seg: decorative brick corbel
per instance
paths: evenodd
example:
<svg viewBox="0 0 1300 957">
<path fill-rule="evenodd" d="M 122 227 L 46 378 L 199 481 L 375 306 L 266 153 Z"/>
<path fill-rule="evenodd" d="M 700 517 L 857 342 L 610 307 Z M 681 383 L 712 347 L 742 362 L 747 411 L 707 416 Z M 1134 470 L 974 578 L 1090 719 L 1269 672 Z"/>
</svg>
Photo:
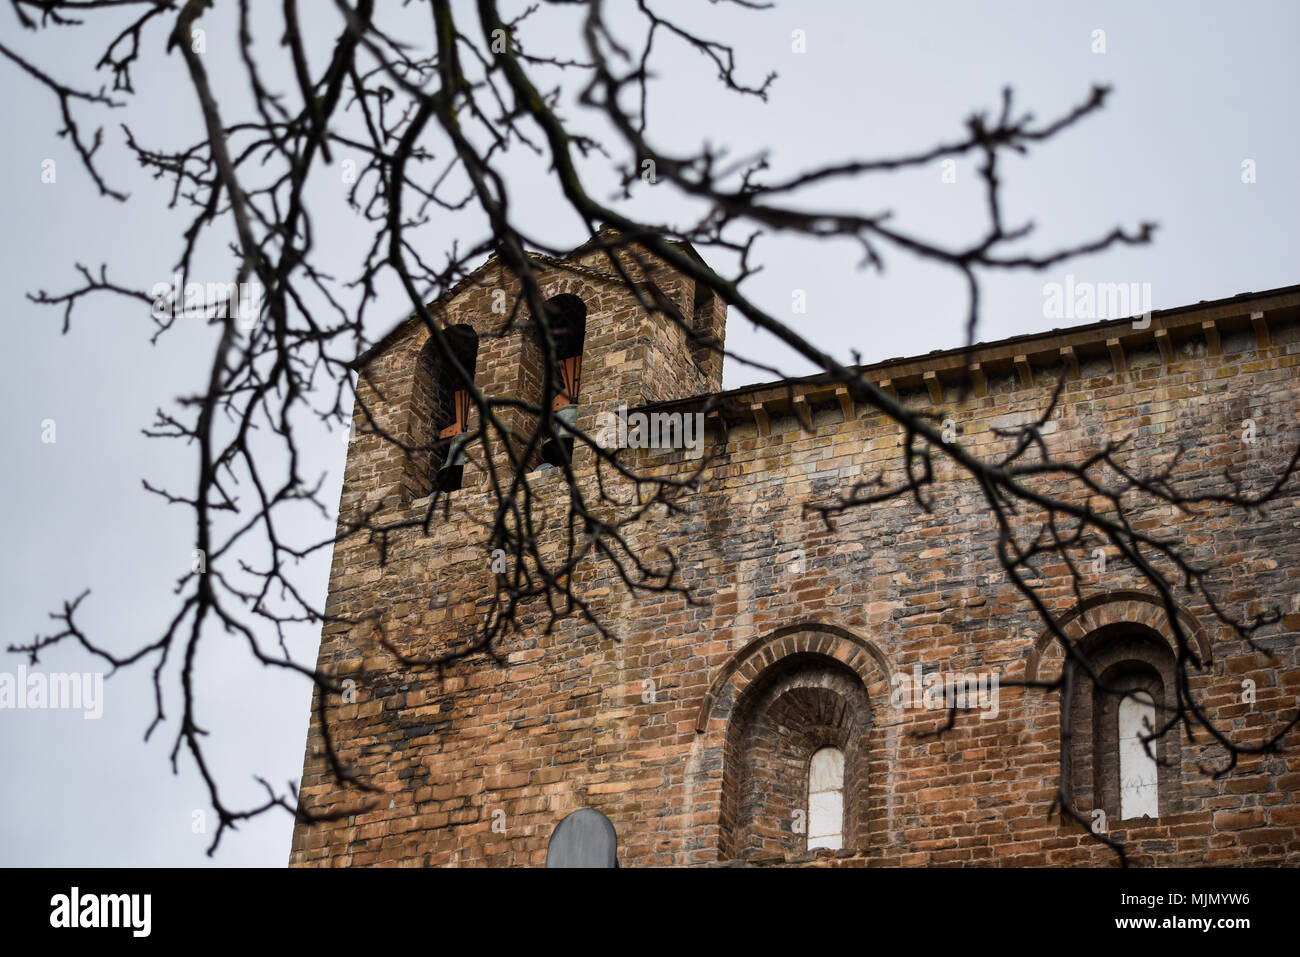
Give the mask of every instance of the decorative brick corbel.
<svg viewBox="0 0 1300 957">
<path fill-rule="evenodd" d="M 1080 369 L 1077 356 L 1072 346 L 1064 346 L 1059 349 L 1059 354 L 1066 370 L 1067 378 L 1071 380 L 1078 380 L 1080 377 Z"/>
<path fill-rule="evenodd" d="M 1251 322 L 1255 332 L 1257 345 L 1257 349 L 1261 352 L 1268 350 L 1270 346 L 1270 338 L 1268 326 L 1262 311 L 1251 312 Z"/>
<path fill-rule="evenodd" d="M 1021 354 L 1014 357 L 1013 363 L 1019 377 L 1020 383 L 1023 388 L 1032 388 L 1033 384 L 1033 373 L 1032 368 L 1026 355 Z"/>
<path fill-rule="evenodd" d="M 844 422 L 850 422 L 855 416 L 855 407 L 852 396 L 847 387 L 843 386 L 837 386 L 835 390 L 835 396 L 839 404 L 843 417 Z"/>
<path fill-rule="evenodd" d="M 923 380 L 932 401 L 935 406 L 941 406 L 943 402 L 943 395 L 942 386 L 935 371 L 931 370 L 923 373 Z"/>
<path fill-rule="evenodd" d="M 1222 352 L 1220 333 L 1214 320 L 1204 320 L 1201 325 L 1203 333 L 1205 337 L 1209 354 L 1213 356 L 1220 356 Z"/>
<path fill-rule="evenodd" d="M 1116 337 L 1106 339 L 1106 345 L 1111 357 L 1114 373 L 1117 378 L 1125 374 L 1127 370 L 1125 353 L 1122 342 Z"/>
<path fill-rule="evenodd" d="M 1154 338 L 1160 353 L 1163 365 L 1167 366 L 1173 362 L 1174 358 L 1172 343 L 1167 330 L 1163 329 L 1158 329 L 1154 331 Z"/>
</svg>

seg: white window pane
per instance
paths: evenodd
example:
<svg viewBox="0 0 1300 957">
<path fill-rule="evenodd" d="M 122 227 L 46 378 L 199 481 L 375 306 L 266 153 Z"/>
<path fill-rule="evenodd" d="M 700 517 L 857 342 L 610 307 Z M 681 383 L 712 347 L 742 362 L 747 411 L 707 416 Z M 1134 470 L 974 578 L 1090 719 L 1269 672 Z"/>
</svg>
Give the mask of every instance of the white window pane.
<svg viewBox="0 0 1300 957">
<path fill-rule="evenodd" d="M 821 848 L 840 849 L 843 845 L 843 827 L 844 805 L 843 799 L 844 755 L 838 748 L 823 748 L 812 756 L 809 771 L 808 850 Z"/>
<path fill-rule="evenodd" d="M 838 836 L 842 831 L 843 808 L 842 791 L 816 793 L 810 796 L 809 821 L 809 837 L 825 837 L 833 835 Z"/>
<path fill-rule="evenodd" d="M 1154 756 L 1157 752 L 1157 741 L 1151 741 L 1149 754 L 1142 737 L 1155 728 L 1156 716 L 1155 706 L 1150 696 L 1140 691 L 1136 696 L 1123 698 L 1119 707 L 1119 781 L 1121 818 L 1158 817 L 1158 766 Z"/>
<path fill-rule="evenodd" d="M 823 748 L 813 755 L 810 765 L 809 791 L 813 793 L 842 789 L 844 773 L 844 757 L 842 752 L 835 748 Z"/>
</svg>

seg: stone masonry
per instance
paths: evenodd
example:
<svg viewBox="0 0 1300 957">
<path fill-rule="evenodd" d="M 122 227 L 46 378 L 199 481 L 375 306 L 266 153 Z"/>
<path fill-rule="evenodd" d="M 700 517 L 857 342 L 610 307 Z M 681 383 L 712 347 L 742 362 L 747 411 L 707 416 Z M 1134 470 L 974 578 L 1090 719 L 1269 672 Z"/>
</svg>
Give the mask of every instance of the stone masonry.
<svg viewBox="0 0 1300 957">
<path fill-rule="evenodd" d="M 842 388 L 811 377 L 721 391 L 721 359 L 664 316 L 645 312 L 590 247 L 562 261 L 538 259 L 546 295 L 575 294 L 587 305 L 579 426 L 593 429 L 597 414 L 618 408 L 707 413 L 703 483 L 679 498 L 684 515 L 655 514 L 628 532 L 646 557 L 667 545 L 699 604 L 668 593 L 629 594 L 605 563 L 587 562 L 572 583 L 615 633 L 611 640 L 574 615 L 546 634 L 544 608 L 526 610 L 523 631 L 498 644 L 504 665 L 478 653 L 438 673 L 402 668 L 376 635 L 417 656 L 470 640 L 495 589 L 482 522 L 492 505 L 472 453 L 461 487 L 425 531 L 426 487 L 402 450 L 379 438 L 358 406 L 340 506 L 340 525 L 367 508 L 386 521 L 417 520 L 385 543 L 354 534 L 335 545 L 327 612 L 348 619 L 324 627 L 318 665 L 355 688 L 354 701 L 326 696 L 339 755 L 382 792 L 373 796 L 342 788 L 328 777 L 314 702 L 300 794 L 303 806 L 339 819 L 294 829 L 291 865 L 543 866 L 553 827 L 575 808 L 597 808 L 615 824 L 622 867 L 784 863 L 824 865 L 1114 865 L 1117 857 L 1077 823 L 1049 812 L 1062 773 L 1080 811 L 1106 810 L 1109 830 L 1141 865 L 1300 864 L 1300 739 L 1279 754 L 1249 755 L 1217 780 L 1200 765 L 1221 766 L 1223 750 L 1177 729 L 1160 740 L 1160 817 L 1122 820 L 1115 805 L 1114 706 L 1081 695 L 1072 704 L 1077 732 L 1063 761 L 1061 692 L 1005 686 L 1007 680 L 1058 676 L 1063 652 L 997 565 L 996 530 L 974 482 L 940 457 L 929 513 L 908 497 L 843 513 L 830 528 L 803 506 L 832 501 L 859 481 L 901 478 L 901 429 Z M 1219 488 L 1227 466 L 1258 491 L 1300 443 L 1300 286 L 1154 313 L 1148 328 L 1120 319 L 975 346 L 970 379 L 960 350 L 878 363 L 863 371 L 912 406 L 937 410 L 967 447 L 986 457 L 1009 447 L 995 430 L 1035 420 L 1064 375 L 1062 399 L 1042 434 L 1054 454 L 1073 461 L 1108 440 L 1131 433 L 1127 462 L 1149 470 L 1185 445 L 1177 476 L 1189 492 Z M 1175 533 L 1195 561 L 1215 565 L 1215 596 L 1234 615 L 1277 604 L 1285 615 L 1249 648 L 1191 594 L 1179 592 L 1179 619 L 1206 667 L 1191 669 L 1190 691 L 1234 741 L 1257 742 L 1293 717 L 1300 697 L 1300 513 L 1294 479 L 1266 510 L 1143 508 L 1140 527 Z M 1172 694 L 1173 632 L 1162 608 L 1131 568 L 1114 557 L 1090 565 L 1080 604 L 1062 564 L 1044 563 L 1035 585 L 1072 637 L 1108 661 L 1132 658 L 1155 695 Z M 475 383 L 489 396 L 539 395 L 540 373 L 526 331 L 502 333 L 493 291 L 519 292 L 493 260 L 432 308 L 438 322 L 469 325 L 480 335 Z M 380 424 L 408 441 L 427 432 L 412 410 L 414 367 L 428 331 L 412 319 L 358 360 L 359 391 Z M 844 849 L 807 852 L 798 817 L 807 800 L 807 750 L 830 743 L 845 751 Z M 898 677 L 937 672 L 1000 676 L 997 713 L 966 710 L 942 736 L 947 711 L 894 706 Z M 726 310 L 669 269 L 631 266 L 647 291 L 675 306 L 700 335 L 722 341 Z M 698 464 L 680 452 L 637 451 L 631 460 L 662 474 L 686 474 Z M 528 475 L 537 501 L 564 508 L 562 475 L 545 467 Z M 573 467 L 593 492 L 590 450 L 578 449 Z"/>
</svg>

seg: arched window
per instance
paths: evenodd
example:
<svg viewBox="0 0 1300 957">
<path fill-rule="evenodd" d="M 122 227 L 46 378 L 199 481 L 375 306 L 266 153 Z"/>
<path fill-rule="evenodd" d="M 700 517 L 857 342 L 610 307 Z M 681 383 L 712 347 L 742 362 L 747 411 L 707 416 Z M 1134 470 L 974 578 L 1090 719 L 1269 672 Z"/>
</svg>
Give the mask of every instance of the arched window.
<svg viewBox="0 0 1300 957">
<path fill-rule="evenodd" d="M 809 766 L 807 822 L 808 826 L 808 850 L 826 848 L 839 850 L 843 847 L 844 811 L 844 753 L 837 747 L 824 747 L 814 753 Z"/>
<path fill-rule="evenodd" d="M 587 307 L 578 296 L 566 293 L 555 296 L 546 302 L 547 324 L 554 346 L 557 367 L 551 411 L 555 413 L 557 438 L 546 442 L 542 451 L 542 460 L 553 465 L 561 465 L 570 460 L 573 447 L 573 436 L 567 433 L 566 427 L 576 427 L 578 398 L 581 386 L 582 370 L 582 355 L 585 336 Z"/>
<path fill-rule="evenodd" d="M 800 653 L 785 657 L 755 678 L 736 705 L 728 726 L 724 757 L 719 851 L 722 859 L 797 855 L 813 849 L 859 847 L 865 843 L 868 827 L 868 738 L 873 729 L 869 699 L 861 678 L 840 662 L 820 654 Z"/>
<path fill-rule="evenodd" d="M 585 304 L 578 296 L 571 294 L 560 294 L 547 301 L 548 322 L 554 340 L 560 380 L 552 408 L 559 409 L 577 402 L 581 379 L 582 352 L 584 343 L 587 311 Z"/>
<path fill-rule="evenodd" d="M 1168 729 L 1170 696 L 1174 687 L 1175 661 L 1169 645 L 1158 633 L 1143 625 L 1120 623 L 1104 626 L 1080 641 L 1077 649 L 1089 666 L 1066 662 L 1072 690 L 1069 703 L 1063 702 L 1062 765 L 1075 807 L 1086 816 L 1097 810 L 1104 812 L 1108 830 L 1121 821 L 1138 821 L 1178 812 L 1181 801 L 1181 752 L 1178 731 Z"/>
<path fill-rule="evenodd" d="M 447 492 L 461 487 L 472 404 L 470 390 L 474 380 L 479 338 L 471 327 L 461 324 L 443 329 L 444 345 L 431 335 L 418 357 L 411 405 L 413 450 L 412 454 L 414 491 L 418 498 L 435 490 Z"/>
<path fill-rule="evenodd" d="M 1159 817 L 1158 784 L 1158 765 L 1154 757 L 1154 741 L 1150 747 L 1145 739 L 1156 730 L 1156 709 L 1151 695 L 1143 690 L 1121 700 L 1118 710 L 1118 765 L 1121 818 Z"/>
</svg>

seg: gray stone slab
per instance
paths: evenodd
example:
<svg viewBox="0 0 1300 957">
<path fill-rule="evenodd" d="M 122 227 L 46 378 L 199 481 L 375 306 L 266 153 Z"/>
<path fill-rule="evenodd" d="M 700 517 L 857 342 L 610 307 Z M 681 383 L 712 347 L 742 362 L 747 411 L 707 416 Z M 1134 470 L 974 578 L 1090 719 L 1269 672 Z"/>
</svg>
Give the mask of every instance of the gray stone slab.
<svg viewBox="0 0 1300 957">
<path fill-rule="evenodd" d="M 617 836 L 612 822 L 602 813 L 594 809 L 582 808 L 569 814 L 556 826 L 548 845 L 546 868 L 617 868 Z"/>
</svg>

